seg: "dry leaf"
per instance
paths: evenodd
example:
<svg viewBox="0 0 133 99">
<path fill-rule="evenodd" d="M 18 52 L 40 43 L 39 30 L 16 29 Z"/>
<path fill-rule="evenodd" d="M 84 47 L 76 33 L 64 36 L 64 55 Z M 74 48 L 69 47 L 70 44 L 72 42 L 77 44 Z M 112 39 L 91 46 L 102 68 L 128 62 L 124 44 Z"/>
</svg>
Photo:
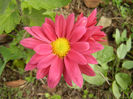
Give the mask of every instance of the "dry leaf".
<svg viewBox="0 0 133 99">
<path fill-rule="evenodd" d="M 103 42 L 99 42 L 103 45 L 109 45 L 108 40 L 106 35 L 104 38 L 103 36 L 103 40 L 106 40 Z"/>
<path fill-rule="evenodd" d="M 9 35 L 5 34 L 1 34 L 0 37 L 0 43 L 4 43 L 7 42 L 7 36 Z"/>
<path fill-rule="evenodd" d="M 112 23 L 112 19 L 110 18 L 108 18 L 104 16 L 102 16 L 101 19 L 100 19 L 98 24 L 96 25 L 99 26 L 103 26 L 103 29 L 110 26 Z"/>
<path fill-rule="evenodd" d="M 47 91 L 52 93 L 56 91 L 56 88 L 49 88 L 47 85 L 43 84 L 42 87 L 47 90 Z"/>
<path fill-rule="evenodd" d="M 12 87 L 18 87 L 24 84 L 25 83 L 27 82 L 24 80 L 23 80 L 19 79 L 21 80 L 11 81 L 4 83 L 7 85 L 5 86 Z"/>
<path fill-rule="evenodd" d="M 83 0 L 85 4 L 88 8 L 96 8 L 99 4 L 101 1 L 102 0 Z"/>
</svg>

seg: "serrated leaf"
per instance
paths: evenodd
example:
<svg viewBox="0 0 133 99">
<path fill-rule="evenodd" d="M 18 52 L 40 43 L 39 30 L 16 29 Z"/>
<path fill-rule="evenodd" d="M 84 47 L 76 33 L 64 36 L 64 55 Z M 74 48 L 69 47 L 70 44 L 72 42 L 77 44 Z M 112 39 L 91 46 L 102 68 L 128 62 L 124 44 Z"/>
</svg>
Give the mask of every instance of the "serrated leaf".
<svg viewBox="0 0 133 99">
<path fill-rule="evenodd" d="M 126 41 L 127 37 L 127 30 L 125 28 L 121 35 L 121 39 L 122 43 L 124 41 Z"/>
<path fill-rule="evenodd" d="M 131 37 L 129 37 L 129 38 L 126 42 L 126 47 L 127 51 L 130 51 L 132 44 Z"/>
<path fill-rule="evenodd" d="M 131 83 L 131 78 L 128 74 L 124 73 L 117 73 L 115 76 L 115 78 L 117 82 L 123 90 L 127 89 L 128 87 Z"/>
<path fill-rule="evenodd" d="M 30 5 L 34 8 L 40 10 L 41 8 L 51 10 L 49 9 L 53 9 L 57 8 L 62 7 L 68 4 L 71 0 L 29 0 L 27 1 L 29 4 Z"/>
<path fill-rule="evenodd" d="M 20 20 L 20 16 L 18 10 L 16 9 L 16 5 L 11 2 L 10 2 L 9 6 L 3 14 L 0 14 L 0 20 L 1 18 L 0 25 L 0 34 L 3 33 L 4 30 L 6 33 L 10 33 L 16 26 L 18 23 L 19 25 Z"/>
<path fill-rule="evenodd" d="M 88 83 L 99 86 L 102 85 L 105 82 L 105 79 L 102 77 L 106 75 L 106 71 L 104 70 L 100 66 L 97 66 L 95 65 L 95 66 L 91 66 L 95 72 L 96 74 L 97 75 L 92 77 L 91 76 L 83 75 L 84 80 L 87 81 Z M 103 74 L 101 75 L 101 74 Z M 102 76 L 102 75 L 104 75 Z"/>
<path fill-rule="evenodd" d="M 120 34 L 120 33 L 119 29 L 116 29 L 115 40 L 116 44 L 119 45 L 121 41 Z"/>
<path fill-rule="evenodd" d="M 11 0 L 0 0 L 0 13 L 4 13 L 4 12 L 8 6 Z"/>
<path fill-rule="evenodd" d="M 98 52 L 93 54 L 98 61 L 98 62 L 100 65 L 105 67 L 105 65 L 107 69 L 107 63 L 113 60 L 114 58 L 114 56 L 113 47 L 109 46 L 104 46 L 104 49 Z"/>
<path fill-rule="evenodd" d="M 132 69 L 133 67 L 133 61 L 125 61 L 122 65 L 123 68 L 128 69 Z"/>
<path fill-rule="evenodd" d="M 119 59 L 122 59 L 126 56 L 127 52 L 126 45 L 125 44 L 121 44 L 117 49 L 117 55 Z"/>
<path fill-rule="evenodd" d="M 113 93 L 116 98 L 119 99 L 121 95 L 119 91 L 119 88 L 116 82 L 117 81 L 113 81 L 112 88 Z"/>
</svg>

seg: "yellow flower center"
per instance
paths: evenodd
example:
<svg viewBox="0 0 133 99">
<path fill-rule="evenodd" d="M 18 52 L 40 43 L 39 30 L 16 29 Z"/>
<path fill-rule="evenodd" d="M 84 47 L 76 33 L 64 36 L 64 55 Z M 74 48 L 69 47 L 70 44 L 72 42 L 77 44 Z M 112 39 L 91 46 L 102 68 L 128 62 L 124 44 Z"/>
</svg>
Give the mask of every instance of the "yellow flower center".
<svg viewBox="0 0 133 99">
<path fill-rule="evenodd" d="M 66 56 L 69 50 L 70 50 L 70 46 L 69 41 L 65 38 L 59 38 L 57 39 L 51 43 L 53 52 L 55 54 L 62 58 L 62 57 Z"/>
</svg>

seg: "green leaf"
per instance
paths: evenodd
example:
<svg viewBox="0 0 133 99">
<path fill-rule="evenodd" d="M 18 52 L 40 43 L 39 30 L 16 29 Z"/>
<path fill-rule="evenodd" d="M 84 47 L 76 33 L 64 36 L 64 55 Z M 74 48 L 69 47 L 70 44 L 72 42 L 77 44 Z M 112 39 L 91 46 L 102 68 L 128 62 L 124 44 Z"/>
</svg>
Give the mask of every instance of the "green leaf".
<svg viewBox="0 0 133 99">
<path fill-rule="evenodd" d="M 120 34 L 120 33 L 119 29 L 116 29 L 115 40 L 116 44 L 119 45 L 121 41 Z"/>
<path fill-rule="evenodd" d="M 131 83 L 131 78 L 128 74 L 124 73 L 117 73 L 115 76 L 115 78 L 117 82 L 123 90 L 127 89 L 128 87 Z"/>
<path fill-rule="evenodd" d="M 96 74 L 97 75 L 92 77 L 92 76 L 83 75 L 84 80 L 91 84 L 97 85 L 98 86 L 102 85 L 105 81 L 106 80 L 102 77 L 104 76 L 105 78 L 106 74 L 106 71 L 99 66 L 95 65 L 93 66 L 91 66 L 95 72 Z"/>
<path fill-rule="evenodd" d="M 123 68 L 128 69 L 132 69 L 133 67 L 133 61 L 125 61 L 122 65 Z"/>
<path fill-rule="evenodd" d="M 19 25 L 20 19 L 20 17 L 19 12 L 16 7 L 15 4 L 14 5 L 11 1 L 9 5 L 9 6 L 3 14 L 0 14 L 0 20 L 1 18 L 0 25 L 0 34 L 2 34 L 4 30 L 6 33 L 9 33 L 15 28 L 18 23 Z"/>
<path fill-rule="evenodd" d="M 121 35 L 121 39 L 122 43 L 124 41 L 126 41 L 127 37 L 127 30 L 125 28 Z"/>
<path fill-rule="evenodd" d="M 36 26 L 41 26 L 44 22 L 44 20 L 46 16 L 47 15 L 43 15 L 43 14 L 46 10 L 41 9 L 41 10 L 32 9 L 32 11 L 30 14 L 28 9 L 25 9 L 24 12 L 22 19 L 22 20 L 25 25 Z"/>
<path fill-rule="evenodd" d="M 127 52 L 126 45 L 125 44 L 121 44 L 117 49 L 117 55 L 119 59 L 122 59 L 126 56 Z"/>
<path fill-rule="evenodd" d="M 69 88 L 80 89 L 79 85 L 78 87 L 72 80 L 72 86 L 70 86 L 67 84 Z"/>
<path fill-rule="evenodd" d="M 29 6 L 30 5 L 34 8 L 40 10 L 41 8 L 45 9 L 49 9 L 47 10 L 52 9 L 53 9 L 57 8 L 62 7 L 68 4 L 71 0 L 27 0 L 28 4 L 29 2 Z M 25 0 L 25 1 L 26 1 L 26 0 Z"/>
<path fill-rule="evenodd" d="M 0 75 L 1 75 L 5 67 L 6 62 L 5 60 L 4 64 L 0 58 Z"/>
<path fill-rule="evenodd" d="M 133 90 L 130 95 L 130 98 L 133 99 Z"/>
<path fill-rule="evenodd" d="M 93 54 L 98 61 L 99 64 L 105 69 L 107 69 L 108 68 L 107 63 L 113 60 L 114 58 L 114 54 L 113 47 L 109 46 L 104 46 L 104 49 L 98 52 Z"/>
<path fill-rule="evenodd" d="M 129 38 L 126 42 L 126 47 L 127 51 L 130 51 L 132 44 L 131 37 L 129 37 Z"/>
<path fill-rule="evenodd" d="M 12 46 L 11 48 L 7 48 L 2 46 L 1 48 L 0 46 L 0 52 L 2 55 L 4 59 L 4 61 L 14 60 L 15 59 L 19 59 L 24 57 L 24 53 L 18 48 L 16 47 L 18 46 Z"/>
<path fill-rule="evenodd" d="M 51 99 L 61 99 L 61 96 L 56 94 L 52 96 L 51 95 Z"/>
<path fill-rule="evenodd" d="M 0 0 L 0 13 L 4 13 L 4 12 L 8 6 L 11 0 Z"/>
<path fill-rule="evenodd" d="M 119 88 L 116 82 L 117 81 L 113 81 L 112 88 L 113 93 L 116 98 L 119 99 L 121 95 L 119 91 Z"/>
</svg>

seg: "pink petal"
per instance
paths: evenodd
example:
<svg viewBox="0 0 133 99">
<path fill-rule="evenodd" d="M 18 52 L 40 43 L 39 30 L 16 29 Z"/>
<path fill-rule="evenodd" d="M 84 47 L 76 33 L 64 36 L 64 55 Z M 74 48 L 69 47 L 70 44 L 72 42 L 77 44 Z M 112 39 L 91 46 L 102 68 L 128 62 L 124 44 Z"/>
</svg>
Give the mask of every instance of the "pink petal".
<svg viewBox="0 0 133 99">
<path fill-rule="evenodd" d="M 32 30 L 34 27 L 24 27 L 25 30 L 34 37 L 45 42 L 49 43 L 50 41 L 46 38 L 45 38 L 44 34 L 43 37 L 40 38 L 40 33 L 39 35 L 40 31 L 38 34 L 37 30 L 36 32 Z M 39 27 L 38 27 L 39 29 L 41 28 Z M 36 26 L 36 28 L 37 28 L 37 27 Z M 41 32 L 41 34 L 42 34 L 42 33 Z"/>
<path fill-rule="evenodd" d="M 66 36 L 68 37 L 70 34 L 73 28 L 74 24 L 75 16 L 74 18 L 74 13 L 73 13 L 69 15 L 66 20 Z"/>
<path fill-rule="evenodd" d="M 68 54 L 67 57 L 71 60 L 77 63 L 78 64 L 86 64 L 87 62 L 86 58 L 81 54 L 80 53 L 76 51 L 71 49 Z"/>
<path fill-rule="evenodd" d="M 72 82 L 68 72 L 67 71 L 65 67 L 63 73 L 64 78 L 68 85 L 72 86 Z"/>
<path fill-rule="evenodd" d="M 105 48 L 101 45 L 101 44 L 97 42 L 92 40 L 88 40 L 90 47 L 91 48 L 87 51 L 90 53 L 94 53 L 103 49 Z"/>
<path fill-rule="evenodd" d="M 89 50 L 89 43 L 87 42 L 76 42 L 72 44 L 71 43 L 71 48 L 77 51 L 82 52 L 88 50 Z"/>
<path fill-rule="evenodd" d="M 49 54 L 51 55 L 48 55 L 44 57 L 43 58 L 39 63 L 38 62 L 37 68 L 45 68 L 53 63 L 54 59 L 55 60 L 57 56 L 53 54 Z"/>
<path fill-rule="evenodd" d="M 81 73 L 81 72 L 77 63 L 74 63 L 65 57 L 64 61 L 65 63 L 66 70 L 69 74 L 69 76 L 70 76 L 72 81 L 81 88 L 83 84 L 83 79 Z"/>
<path fill-rule="evenodd" d="M 55 30 L 57 37 L 60 37 L 65 35 L 66 23 L 66 22 L 63 16 L 61 14 L 60 16 L 56 15 L 55 20 Z"/>
<path fill-rule="evenodd" d="M 39 69 L 37 71 L 36 77 L 37 79 L 41 79 L 45 77 L 48 73 L 49 71 L 49 67 L 41 69 Z"/>
<path fill-rule="evenodd" d="M 80 65 L 79 67 L 82 73 L 83 73 L 89 76 L 95 76 L 96 75 L 92 68 L 88 65 Z"/>
<path fill-rule="evenodd" d="M 86 32 L 86 28 L 82 26 L 80 27 L 75 27 L 71 34 L 71 37 L 69 38 L 71 42 L 75 42 L 79 40 L 85 33 Z"/>
<path fill-rule="evenodd" d="M 51 42 L 46 38 L 46 37 L 44 32 L 43 32 L 41 27 L 37 26 L 33 26 L 32 28 L 31 26 L 31 29 L 41 40 L 46 42 L 49 43 Z"/>
<path fill-rule="evenodd" d="M 38 62 L 46 56 L 44 56 L 38 54 L 34 54 L 30 60 L 29 63 L 31 64 L 35 64 L 40 63 Z"/>
<path fill-rule="evenodd" d="M 62 74 L 63 70 L 63 60 L 60 58 L 56 57 L 56 59 L 54 59 L 54 63 L 51 65 L 48 76 L 48 86 L 51 88 L 57 87 L 55 86 L 58 84 Z"/>
<path fill-rule="evenodd" d="M 97 60 L 91 55 L 84 55 L 87 60 L 88 63 L 91 64 L 98 64 Z"/>
<path fill-rule="evenodd" d="M 28 63 L 25 68 L 25 71 L 27 71 L 35 69 L 37 65 L 36 64 L 32 64 Z"/>
<path fill-rule="evenodd" d="M 28 38 L 21 40 L 20 43 L 22 45 L 25 47 L 32 49 L 36 47 L 38 45 L 43 43 L 45 43 L 41 41 L 33 38 Z"/>
<path fill-rule="evenodd" d="M 55 25 L 53 21 L 49 18 L 45 18 L 45 23 L 49 24 L 54 30 Z"/>
<path fill-rule="evenodd" d="M 54 30 L 51 25 L 50 25 L 46 23 L 45 22 L 42 26 L 42 28 L 48 38 L 52 41 L 56 40 L 56 35 Z"/>
<path fill-rule="evenodd" d="M 82 17 L 78 20 L 77 21 L 75 24 L 75 27 L 84 26 L 86 26 L 87 22 L 87 18 L 86 17 Z"/>
<path fill-rule="evenodd" d="M 100 29 L 102 28 L 99 26 L 92 26 L 88 28 L 87 29 L 85 34 L 82 38 L 82 40 L 86 40 L 94 35 L 95 33 L 100 31 L 101 33 Z"/>
<path fill-rule="evenodd" d="M 77 20 L 79 20 L 84 16 L 82 12 L 79 16 L 78 14 Z"/>
<path fill-rule="evenodd" d="M 52 51 L 51 45 L 49 44 L 41 44 L 37 46 L 34 48 L 34 51 L 40 55 L 46 55 L 51 53 Z"/>
<path fill-rule="evenodd" d="M 94 25 L 96 25 L 97 21 L 96 19 L 98 19 L 96 17 L 97 13 L 97 9 L 94 9 L 96 10 L 92 10 L 94 11 L 89 15 L 87 21 L 88 19 L 87 26 L 88 27 Z"/>
</svg>

